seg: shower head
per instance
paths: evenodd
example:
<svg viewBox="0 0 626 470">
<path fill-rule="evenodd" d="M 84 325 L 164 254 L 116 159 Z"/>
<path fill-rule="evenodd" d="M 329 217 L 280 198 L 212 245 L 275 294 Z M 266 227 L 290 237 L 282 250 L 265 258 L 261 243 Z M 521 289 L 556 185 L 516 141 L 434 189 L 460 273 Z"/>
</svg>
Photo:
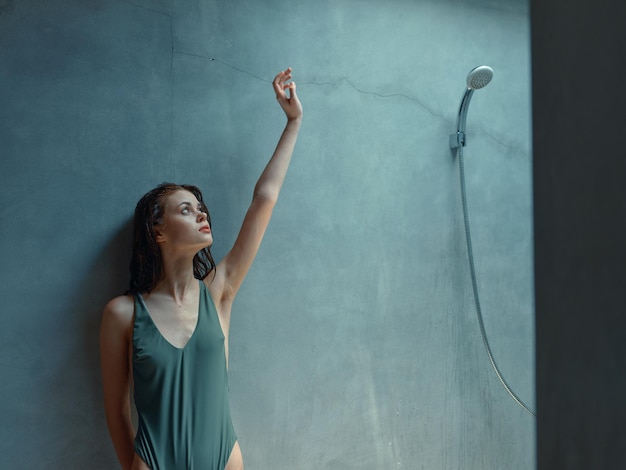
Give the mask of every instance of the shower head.
<svg viewBox="0 0 626 470">
<path fill-rule="evenodd" d="M 452 134 L 449 139 L 449 144 L 452 149 L 465 145 L 465 126 L 468 107 L 474 91 L 482 88 L 489 84 L 493 77 L 493 71 L 491 67 L 485 65 L 481 65 L 471 70 L 468 75 L 466 81 L 467 86 L 460 104 L 457 120 L 457 130 L 456 134 Z"/>
<path fill-rule="evenodd" d="M 484 87 L 490 82 L 493 77 L 493 70 L 491 67 L 484 65 L 473 68 L 469 73 L 467 77 L 467 87 L 471 89 L 476 90 Z"/>
</svg>

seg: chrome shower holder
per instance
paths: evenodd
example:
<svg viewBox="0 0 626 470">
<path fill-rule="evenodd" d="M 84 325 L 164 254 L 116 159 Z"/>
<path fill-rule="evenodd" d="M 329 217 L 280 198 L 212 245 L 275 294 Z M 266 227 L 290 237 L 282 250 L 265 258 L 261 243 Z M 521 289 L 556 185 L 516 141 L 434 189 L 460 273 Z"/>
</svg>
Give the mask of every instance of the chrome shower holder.
<svg viewBox="0 0 626 470">
<path fill-rule="evenodd" d="M 449 136 L 449 144 L 451 149 L 456 149 L 456 148 L 465 146 L 465 133 L 463 132 L 458 131 L 458 132 Z"/>
</svg>

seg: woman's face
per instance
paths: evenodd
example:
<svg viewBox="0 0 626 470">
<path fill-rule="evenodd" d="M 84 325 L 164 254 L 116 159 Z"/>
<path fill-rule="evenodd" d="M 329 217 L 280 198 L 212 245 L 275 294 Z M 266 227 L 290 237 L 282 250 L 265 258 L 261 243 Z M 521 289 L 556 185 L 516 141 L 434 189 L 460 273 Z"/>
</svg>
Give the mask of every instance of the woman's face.
<svg viewBox="0 0 626 470">
<path fill-rule="evenodd" d="M 196 252 L 212 244 L 213 240 L 211 229 L 208 223 L 206 209 L 191 192 L 181 189 L 166 196 L 163 218 L 163 223 L 155 226 L 157 242 L 163 247 L 182 249 L 189 248 Z"/>
</svg>

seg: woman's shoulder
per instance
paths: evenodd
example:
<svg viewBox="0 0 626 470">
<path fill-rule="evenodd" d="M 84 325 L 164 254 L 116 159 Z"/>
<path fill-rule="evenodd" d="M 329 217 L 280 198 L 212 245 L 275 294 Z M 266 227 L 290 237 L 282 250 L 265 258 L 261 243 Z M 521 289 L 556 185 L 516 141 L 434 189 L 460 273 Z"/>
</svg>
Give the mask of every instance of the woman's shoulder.
<svg viewBox="0 0 626 470">
<path fill-rule="evenodd" d="M 134 304 L 132 296 L 119 296 L 108 302 L 104 309 L 102 316 L 99 335 L 101 355 L 104 364 L 110 364 L 117 359 L 125 357 L 130 346 L 131 342 L 133 327 Z"/>
<path fill-rule="evenodd" d="M 134 299 L 132 295 L 123 295 L 114 298 L 109 301 L 104 308 L 103 316 L 104 316 L 116 321 L 126 323 L 131 321 L 134 313 Z"/>
</svg>

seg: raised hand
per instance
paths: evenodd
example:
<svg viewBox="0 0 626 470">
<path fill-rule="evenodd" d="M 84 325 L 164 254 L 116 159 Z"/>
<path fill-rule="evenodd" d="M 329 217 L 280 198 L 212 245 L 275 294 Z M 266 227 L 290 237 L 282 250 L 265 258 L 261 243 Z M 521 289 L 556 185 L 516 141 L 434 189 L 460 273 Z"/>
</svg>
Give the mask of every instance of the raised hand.
<svg viewBox="0 0 626 470">
<path fill-rule="evenodd" d="M 289 121 L 299 119 L 301 119 L 303 113 L 302 106 L 296 94 L 296 86 L 295 82 L 291 81 L 292 75 L 292 68 L 287 68 L 287 69 L 278 73 L 273 81 L 273 86 L 276 96 L 276 98 L 286 115 Z M 286 93 L 288 89 L 290 93 Z"/>
</svg>

